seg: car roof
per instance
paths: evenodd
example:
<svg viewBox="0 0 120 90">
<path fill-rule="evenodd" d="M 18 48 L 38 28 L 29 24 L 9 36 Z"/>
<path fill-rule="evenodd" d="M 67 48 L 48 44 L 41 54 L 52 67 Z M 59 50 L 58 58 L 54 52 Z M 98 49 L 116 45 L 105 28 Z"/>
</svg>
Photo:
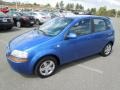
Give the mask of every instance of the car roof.
<svg viewBox="0 0 120 90">
<path fill-rule="evenodd" d="M 72 16 L 66 16 L 64 17 L 75 19 L 76 19 L 89 18 L 100 18 L 107 19 L 111 19 L 108 17 L 102 16 L 90 15 L 74 15 Z"/>
</svg>

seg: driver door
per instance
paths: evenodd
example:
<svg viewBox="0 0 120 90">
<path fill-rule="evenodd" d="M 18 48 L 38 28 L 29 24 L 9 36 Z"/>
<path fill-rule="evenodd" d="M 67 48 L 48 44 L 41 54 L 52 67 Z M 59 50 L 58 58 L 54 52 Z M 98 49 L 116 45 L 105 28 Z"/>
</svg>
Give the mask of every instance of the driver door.
<svg viewBox="0 0 120 90">
<path fill-rule="evenodd" d="M 64 40 L 64 41 L 61 46 L 62 46 L 61 48 L 62 56 L 63 54 L 63 59 L 64 63 L 79 59 L 80 58 L 82 58 L 91 54 L 94 53 L 94 42 L 93 38 L 94 38 L 92 35 L 92 25 L 90 17 L 89 19 L 83 19 L 73 25 L 70 29 L 67 35 L 70 35 L 68 34 L 73 33 L 77 35 L 77 37 L 73 39 L 69 38 Z"/>
</svg>

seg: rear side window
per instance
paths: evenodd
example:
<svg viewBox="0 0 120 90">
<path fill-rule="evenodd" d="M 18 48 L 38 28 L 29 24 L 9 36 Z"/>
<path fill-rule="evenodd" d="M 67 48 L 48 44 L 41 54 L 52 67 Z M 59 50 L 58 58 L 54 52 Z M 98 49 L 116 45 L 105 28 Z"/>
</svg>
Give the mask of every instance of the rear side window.
<svg viewBox="0 0 120 90">
<path fill-rule="evenodd" d="M 106 24 L 104 20 L 102 19 L 93 19 L 94 25 L 94 31 L 96 32 L 105 31 L 106 29 Z"/>
</svg>

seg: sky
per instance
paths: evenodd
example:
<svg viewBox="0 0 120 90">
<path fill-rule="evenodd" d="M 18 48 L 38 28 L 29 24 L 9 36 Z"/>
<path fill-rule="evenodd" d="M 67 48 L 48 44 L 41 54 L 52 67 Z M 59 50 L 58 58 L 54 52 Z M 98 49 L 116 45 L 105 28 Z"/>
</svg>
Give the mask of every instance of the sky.
<svg viewBox="0 0 120 90">
<path fill-rule="evenodd" d="M 94 8 L 92 7 L 98 8 L 102 6 L 105 6 L 109 9 L 113 8 L 116 9 L 120 9 L 120 0 L 62 0 L 65 4 L 69 3 L 73 3 L 76 4 L 77 3 L 81 4 L 86 8 L 84 9 L 90 8 Z M 50 3 L 51 5 L 51 6 L 55 7 L 56 3 L 62 1 L 60 0 L 4 0 L 6 1 L 13 2 L 18 1 L 26 3 L 34 3 L 35 2 L 41 4 L 45 4 L 43 5 Z"/>
</svg>

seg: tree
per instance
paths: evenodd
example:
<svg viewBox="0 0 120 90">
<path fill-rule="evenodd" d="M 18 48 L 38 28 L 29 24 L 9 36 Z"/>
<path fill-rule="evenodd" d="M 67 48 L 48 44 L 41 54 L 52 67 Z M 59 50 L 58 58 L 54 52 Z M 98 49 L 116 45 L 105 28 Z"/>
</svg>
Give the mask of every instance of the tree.
<svg viewBox="0 0 120 90">
<path fill-rule="evenodd" d="M 51 5 L 49 4 L 45 5 L 48 7 L 51 7 Z"/>
<path fill-rule="evenodd" d="M 80 4 L 77 3 L 75 7 L 75 10 L 79 11 L 83 11 L 84 7 Z"/>
<path fill-rule="evenodd" d="M 56 5 L 56 9 L 59 9 L 59 5 L 57 1 Z"/>
<path fill-rule="evenodd" d="M 81 11 L 85 9 L 84 8 L 82 5 L 79 5 L 79 7 Z"/>
<path fill-rule="evenodd" d="M 64 9 L 64 2 L 62 0 L 59 5 L 60 7 L 60 9 Z"/>
<path fill-rule="evenodd" d="M 114 17 L 116 16 L 116 10 L 114 9 L 109 10 L 107 12 L 107 16 Z"/>
<path fill-rule="evenodd" d="M 65 8 L 65 9 L 69 11 L 70 9 L 70 4 L 68 3 Z"/>
<path fill-rule="evenodd" d="M 90 12 L 92 13 L 90 14 L 96 15 L 96 8 L 91 8 Z"/>
<path fill-rule="evenodd" d="M 34 5 L 37 5 L 37 3 L 34 3 Z"/>
<path fill-rule="evenodd" d="M 97 13 L 97 15 L 103 16 L 107 16 L 107 11 L 106 7 L 100 7 Z"/>
<path fill-rule="evenodd" d="M 120 17 L 120 9 L 117 13 L 117 17 Z"/>
<path fill-rule="evenodd" d="M 74 6 L 74 4 L 70 3 L 69 2 L 66 6 L 66 10 L 70 11 L 73 10 Z"/>
<path fill-rule="evenodd" d="M 79 10 L 79 4 L 77 3 L 75 7 L 75 10 Z"/>
</svg>

